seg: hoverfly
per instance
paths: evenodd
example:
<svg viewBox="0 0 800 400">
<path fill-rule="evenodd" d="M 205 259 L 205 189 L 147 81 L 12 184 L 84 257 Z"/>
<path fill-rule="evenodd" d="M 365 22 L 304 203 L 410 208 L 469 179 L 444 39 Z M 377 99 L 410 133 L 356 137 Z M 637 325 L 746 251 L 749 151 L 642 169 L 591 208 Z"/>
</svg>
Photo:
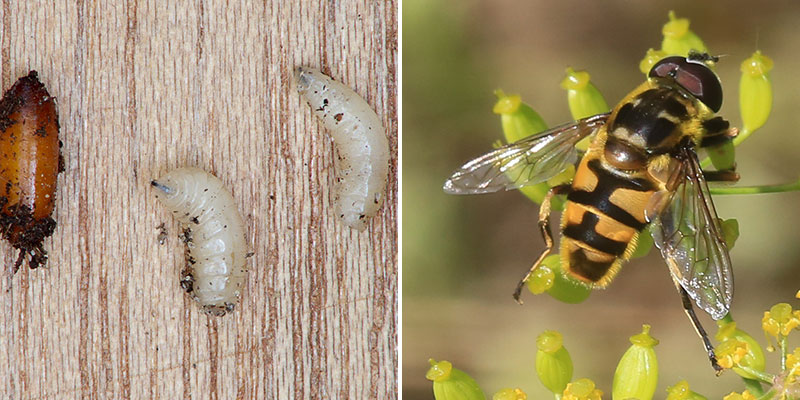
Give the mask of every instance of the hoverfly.
<svg viewBox="0 0 800 400">
<path fill-rule="evenodd" d="M 523 285 L 554 247 L 549 223 L 550 201 L 555 194 L 566 194 L 567 201 L 561 220 L 560 259 L 564 273 L 594 288 L 605 288 L 634 251 L 640 234 L 647 227 L 668 266 L 686 313 L 704 344 L 713 367 L 720 372 L 712 346 L 692 307 L 692 300 L 717 321 L 728 313 L 732 299 L 733 281 L 730 257 L 706 181 L 737 181 L 740 176 L 732 170 L 702 171 L 696 149 L 722 144 L 736 136 L 739 131 L 721 117 L 714 115 L 722 106 L 722 88 L 718 77 L 707 64 L 714 57 L 692 54 L 687 58 L 675 56 L 664 58 L 653 66 L 646 81 L 631 92 L 609 113 L 596 115 L 554 128 L 491 151 L 463 165 L 444 184 L 444 191 L 451 194 L 476 194 L 515 189 L 545 181 L 563 171 L 568 165 L 578 163 L 572 183 L 552 187 L 541 204 L 538 224 L 547 247 L 518 284 L 513 296 L 518 302 Z M 587 151 L 580 158 L 575 143 L 590 135 L 594 137 Z"/>
</svg>

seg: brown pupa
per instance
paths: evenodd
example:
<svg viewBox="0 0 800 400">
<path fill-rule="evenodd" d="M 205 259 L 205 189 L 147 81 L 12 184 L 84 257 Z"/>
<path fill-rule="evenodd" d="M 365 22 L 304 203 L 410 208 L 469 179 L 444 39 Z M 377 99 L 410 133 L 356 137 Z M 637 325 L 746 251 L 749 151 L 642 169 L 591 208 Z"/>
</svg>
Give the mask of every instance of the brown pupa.
<svg viewBox="0 0 800 400">
<path fill-rule="evenodd" d="M 59 126 L 56 102 L 39 80 L 37 71 L 30 71 L 28 75 L 20 78 L 4 95 L 0 103 L 0 185 L 0 227 L 3 237 L 20 252 L 13 269 L 16 273 L 27 254 L 30 268 L 36 268 L 47 263 L 47 253 L 43 248 L 43 240 L 53 234 L 56 224 L 52 216 L 55 204 L 58 173 L 64 169 L 60 151 L 61 143 L 58 138 Z"/>
</svg>

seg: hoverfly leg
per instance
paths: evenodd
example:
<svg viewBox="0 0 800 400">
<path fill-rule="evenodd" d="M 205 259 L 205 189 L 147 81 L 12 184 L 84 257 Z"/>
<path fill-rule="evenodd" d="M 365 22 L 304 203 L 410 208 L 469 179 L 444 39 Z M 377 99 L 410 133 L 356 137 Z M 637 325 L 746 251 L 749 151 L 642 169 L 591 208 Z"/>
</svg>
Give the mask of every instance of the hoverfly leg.
<svg viewBox="0 0 800 400">
<path fill-rule="evenodd" d="M 699 147 L 713 147 L 721 145 L 729 141 L 738 136 L 739 130 L 734 127 L 730 127 L 729 122 L 721 117 L 718 116 L 702 122 L 702 126 L 705 131 L 699 144 Z"/>
<path fill-rule="evenodd" d="M 704 177 L 707 182 L 738 182 L 741 176 L 733 170 L 720 170 L 718 171 L 702 171 Z"/>
<path fill-rule="evenodd" d="M 702 326 L 694 311 L 690 297 L 684 288 L 676 281 L 674 281 L 675 284 L 680 293 L 684 310 L 691 322 L 696 332 L 702 340 L 710 362 L 717 375 L 719 376 L 723 370 L 719 365 L 714 350 L 714 348 L 709 339 L 708 335 Z"/>
<path fill-rule="evenodd" d="M 555 186 L 550 189 L 544 198 L 540 206 L 538 223 L 540 230 L 545 242 L 546 247 L 531 267 L 519 282 L 514 292 L 513 296 L 518 305 L 523 303 L 520 299 L 521 293 L 524 286 L 532 274 L 540 265 L 544 258 L 548 256 L 552 249 L 553 245 L 552 233 L 550 228 L 549 219 L 551 211 L 551 200 L 554 195 L 567 193 L 571 185 L 565 184 L 563 185 Z"/>
</svg>

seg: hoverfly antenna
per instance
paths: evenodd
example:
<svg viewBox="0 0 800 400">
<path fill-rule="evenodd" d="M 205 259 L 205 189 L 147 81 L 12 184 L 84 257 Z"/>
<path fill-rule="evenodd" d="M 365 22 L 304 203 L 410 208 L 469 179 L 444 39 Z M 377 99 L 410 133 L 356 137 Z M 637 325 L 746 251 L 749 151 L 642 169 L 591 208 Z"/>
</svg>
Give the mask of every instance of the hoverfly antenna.
<svg viewBox="0 0 800 400">
<path fill-rule="evenodd" d="M 690 62 L 697 62 L 705 64 L 714 64 L 718 62 L 720 58 L 725 55 L 719 56 L 715 56 L 711 55 L 706 52 L 702 52 L 692 49 L 689 53 L 686 59 Z"/>
</svg>

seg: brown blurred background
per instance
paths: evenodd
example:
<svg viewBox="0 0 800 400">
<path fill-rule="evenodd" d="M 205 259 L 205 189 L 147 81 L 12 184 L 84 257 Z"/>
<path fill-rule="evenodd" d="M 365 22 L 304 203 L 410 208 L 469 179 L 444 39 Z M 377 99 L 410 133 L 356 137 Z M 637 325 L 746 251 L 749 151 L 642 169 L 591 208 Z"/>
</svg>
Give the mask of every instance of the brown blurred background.
<svg viewBox="0 0 800 400">
<path fill-rule="evenodd" d="M 584 304 L 567 305 L 546 296 L 523 295 L 526 305 L 518 307 L 510 297 L 517 280 L 544 246 L 535 224 L 538 207 L 516 192 L 477 196 L 446 196 L 441 189 L 442 182 L 462 163 L 490 149 L 492 142 L 502 137 L 498 116 L 491 113 L 496 87 L 521 96 L 552 126 L 571 120 L 560 81 L 567 66 L 587 70 L 611 106 L 644 79 L 637 66 L 648 47 L 660 48 L 661 30 L 670 9 L 691 20 L 691 26 L 713 53 L 726 55 L 717 67 L 727 97 L 720 114 L 739 126 L 738 98 L 739 64 L 758 48 L 773 59 L 774 111 L 766 125 L 738 148 L 737 159 L 743 185 L 774 184 L 800 177 L 800 112 L 800 3 L 787 1 L 757 3 L 744 1 L 710 2 L 677 1 L 669 3 L 622 1 L 512 1 L 404 0 L 403 5 L 403 126 L 403 242 L 402 353 L 403 399 L 432 399 L 431 383 L 424 378 L 428 357 L 450 360 L 477 380 L 488 397 L 503 387 L 521 387 L 531 399 L 552 398 L 538 380 L 534 372 L 535 337 L 546 328 L 561 331 L 575 364 L 574 378 L 592 377 L 609 398 L 615 365 L 629 344 L 628 337 L 640 331 L 642 323 L 651 323 L 661 370 L 656 399 L 665 397 L 665 389 L 682 379 L 710 399 L 743 389 L 740 378 L 729 372 L 716 379 L 699 341 L 683 311 L 665 265 L 656 252 L 626 265 L 607 291 L 596 291 Z M 736 279 L 733 315 L 741 327 L 763 342 L 759 323 L 764 310 L 779 301 L 800 305 L 793 295 L 800 288 L 798 192 L 748 196 L 714 196 L 719 216 L 739 219 L 741 236 L 732 252 Z M 777 356 L 768 354 L 768 370 L 778 371 Z M 701 320 L 712 333 L 717 331 L 713 321 L 704 313 Z"/>
</svg>

